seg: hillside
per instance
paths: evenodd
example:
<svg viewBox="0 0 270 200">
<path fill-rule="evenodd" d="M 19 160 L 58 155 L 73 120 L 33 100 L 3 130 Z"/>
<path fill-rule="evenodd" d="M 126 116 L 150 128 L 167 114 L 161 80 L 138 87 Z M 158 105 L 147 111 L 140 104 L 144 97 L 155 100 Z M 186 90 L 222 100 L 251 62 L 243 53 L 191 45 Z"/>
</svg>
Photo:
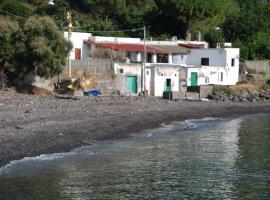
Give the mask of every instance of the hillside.
<svg viewBox="0 0 270 200">
<path fill-rule="evenodd" d="M 183 39 L 191 34 L 192 39 L 196 39 L 196 33 L 200 31 L 204 39 L 208 41 L 213 48 L 217 42 L 232 41 L 235 46 L 241 48 L 241 57 L 243 60 L 248 59 L 270 59 L 270 5 L 267 1 L 257 0 L 207 0 L 195 1 L 191 4 L 189 0 L 106 0 L 52 0 L 48 5 L 48 0 L 0 0 L 1 15 L 7 15 L 7 12 L 26 18 L 33 15 L 47 15 L 53 18 L 60 30 L 64 30 L 66 26 L 66 15 L 67 11 L 72 11 L 74 31 L 92 32 L 96 35 L 127 36 L 142 37 L 142 31 L 122 31 L 147 26 L 147 37 L 158 39 L 170 39 L 173 35 Z M 116 32 L 105 32 L 107 31 L 118 31 Z"/>
</svg>

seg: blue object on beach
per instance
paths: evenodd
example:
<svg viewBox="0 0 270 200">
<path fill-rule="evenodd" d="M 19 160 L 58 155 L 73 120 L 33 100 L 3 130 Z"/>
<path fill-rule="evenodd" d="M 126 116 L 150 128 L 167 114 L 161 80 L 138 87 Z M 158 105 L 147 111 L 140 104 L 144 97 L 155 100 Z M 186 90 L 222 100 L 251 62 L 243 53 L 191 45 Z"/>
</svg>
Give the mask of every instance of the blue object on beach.
<svg viewBox="0 0 270 200">
<path fill-rule="evenodd" d="M 98 90 L 87 90 L 89 91 L 84 91 L 85 94 L 95 96 L 101 96 L 101 92 Z"/>
</svg>

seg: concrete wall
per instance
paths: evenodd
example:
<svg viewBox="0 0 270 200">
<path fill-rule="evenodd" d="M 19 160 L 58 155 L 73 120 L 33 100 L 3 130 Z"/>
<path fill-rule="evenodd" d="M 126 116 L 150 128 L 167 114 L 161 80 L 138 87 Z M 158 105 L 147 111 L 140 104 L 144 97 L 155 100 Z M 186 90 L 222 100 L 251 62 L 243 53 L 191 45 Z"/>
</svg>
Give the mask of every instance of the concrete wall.
<svg viewBox="0 0 270 200">
<path fill-rule="evenodd" d="M 257 73 L 260 73 L 262 71 L 267 71 L 265 72 L 270 73 L 270 60 L 265 60 L 255 61 L 251 61 L 247 60 L 246 62 L 245 60 L 245 65 L 249 68 L 253 69 L 257 71 Z"/>
<path fill-rule="evenodd" d="M 81 59 L 87 59 L 87 58 L 89 55 L 89 47 L 86 45 L 85 45 L 83 41 L 88 39 L 93 35 L 90 33 L 72 32 L 71 39 L 70 39 L 73 45 L 73 48 L 70 53 L 70 59 L 75 59 L 75 48 L 80 48 L 81 50 Z M 68 32 L 64 32 L 64 37 L 67 41 L 68 37 Z"/>
<path fill-rule="evenodd" d="M 190 86 L 191 86 L 191 74 L 192 72 L 196 72 L 198 76 L 197 83 L 197 85 L 208 85 L 212 84 L 219 85 L 235 85 L 238 81 L 238 73 L 234 74 L 230 71 L 226 70 L 228 69 L 224 67 L 219 67 L 205 66 L 201 68 L 197 67 L 192 68 L 188 68 L 188 74 L 187 85 Z M 221 74 L 223 74 L 223 80 L 221 80 Z M 210 80 L 207 83 L 206 79 Z"/>
<path fill-rule="evenodd" d="M 149 68 L 151 72 L 148 76 L 147 74 L 147 89 L 151 91 L 150 94 L 154 96 L 159 96 L 159 97 L 163 96 L 163 92 L 165 91 L 166 85 L 166 79 L 171 79 L 171 91 L 174 92 L 179 92 L 179 68 L 177 67 L 154 67 L 153 69 Z M 155 84 L 152 86 L 151 85 L 151 84 Z"/>
<path fill-rule="evenodd" d="M 133 43 L 135 44 L 140 43 L 141 39 L 140 41 L 140 38 L 134 38 L 118 37 L 109 37 L 97 36 L 94 36 L 90 37 L 90 40 L 97 42 L 112 42 L 127 43 Z"/>
<path fill-rule="evenodd" d="M 175 64 L 186 64 L 187 60 L 187 55 L 185 54 L 172 54 L 172 63 Z"/>
<path fill-rule="evenodd" d="M 114 72 L 116 76 L 115 79 L 115 90 L 119 90 L 121 94 L 126 94 L 126 77 L 131 75 L 133 76 L 137 76 L 137 95 L 141 90 L 141 64 L 137 64 L 133 63 L 132 64 L 122 63 L 115 63 L 114 66 Z"/>
<path fill-rule="evenodd" d="M 188 67 L 188 78 L 187 85 L 191 87 L 191 72 L 197 72 L 198 76 L 197 85 L 207 85 L 211 84 L 224 85 L 234 85 L 238 82 L 239 74 L 239 48 L 226 48 L 224 49 L 201 49 L 191 50 L 191 52 L 188 56 L 188 64 L 192 66 L 192 65 L 197 67 Z M 209 66 L 201 66 L 201 58 L 205 58 L 209 58 Z M 232 59 L 236 60 L 234 66 L 231 66 Z M 221 80 L 221 74 L 223 74 L 223 80 Z M 207 78 L 210 81 L 206 81 Z"/>
<path fill-rule="evenodd" d="M 41 88 L 48 89 L 46 90 L 53 91 L 54 87 L 53 85 L 53 81 L 52 81 L 49 79 L 42 78 L 39 76 L 35 76 L 32 74 L 28 74 L 24 76 L 24 83 L 27 84 Z"/>
<path fill-rule="evenodd" d="M 201 66 L 201 58 L 209 58 L 209 65 L 212 66 L 226 66 L 226 51 L 223 49 L 191 49 L 190 52 L 187 57 L 187 64 L 190 65 L 197 66 Z"/>
</svg>

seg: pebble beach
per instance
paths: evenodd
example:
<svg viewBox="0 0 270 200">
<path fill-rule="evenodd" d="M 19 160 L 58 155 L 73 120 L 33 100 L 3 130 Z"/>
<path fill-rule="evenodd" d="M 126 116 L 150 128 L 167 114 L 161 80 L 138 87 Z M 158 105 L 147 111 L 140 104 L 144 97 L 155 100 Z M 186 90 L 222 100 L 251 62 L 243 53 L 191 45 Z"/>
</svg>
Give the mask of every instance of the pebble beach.
<svg viewBox="0 0 270 200">
<path fill-rule="evenodd" d="M 53 96 L 44 96 L 21 94 L 12 91 L 8 91 L 0 95 L 0 167 L 14 160 L 18 160 L 22 158 L 54 153 L 67 152 L 75 148 L 85 146 L 89 146 L 99 140 L 116 139 L 130 137 L 130 133 L 135 133 L 139 134 L 144 130 L 158 127 L 162 123 L 169 123 L 175 121 L 182 121 L 188 119 L 195 119 L 207 117 L 231 117 L 241 115 L 257 113 L 270 113 L 270 101 L 260 102 L 245 102 L 217 101 L 211 100 L 207 102 L 182 100 L 176 101 L 167 100 L 153 97 L 129 97 L 117 96 L 66 98 L 61 98 Z"/>
</svg>

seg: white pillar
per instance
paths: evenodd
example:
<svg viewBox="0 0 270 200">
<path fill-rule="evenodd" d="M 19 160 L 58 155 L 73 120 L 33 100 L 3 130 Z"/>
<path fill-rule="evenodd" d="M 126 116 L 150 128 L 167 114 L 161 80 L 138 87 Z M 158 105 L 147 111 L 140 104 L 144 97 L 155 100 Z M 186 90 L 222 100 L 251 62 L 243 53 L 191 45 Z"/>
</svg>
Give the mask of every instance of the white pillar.
<svg viewBox="0 0 270 200">
<path fill-rule="evenodd" d="M 141 62 L 142 58 L 141 60 L 141 52 L 136 52 L 136 58 L 137 62 Z"/>
<path fill-rule="evenodd" d="M 168 55 L 168 63 L 171 64 L 173 63 L 173 57 L 171 53 L 169 54 Z"/>
<path fill-rule="evenodd" d="M 156 54 L 152 54 L 152 60 L 151 58 L 152 62 L 153 63 L 157 63 L 157 55 Z"/>
</svg>

